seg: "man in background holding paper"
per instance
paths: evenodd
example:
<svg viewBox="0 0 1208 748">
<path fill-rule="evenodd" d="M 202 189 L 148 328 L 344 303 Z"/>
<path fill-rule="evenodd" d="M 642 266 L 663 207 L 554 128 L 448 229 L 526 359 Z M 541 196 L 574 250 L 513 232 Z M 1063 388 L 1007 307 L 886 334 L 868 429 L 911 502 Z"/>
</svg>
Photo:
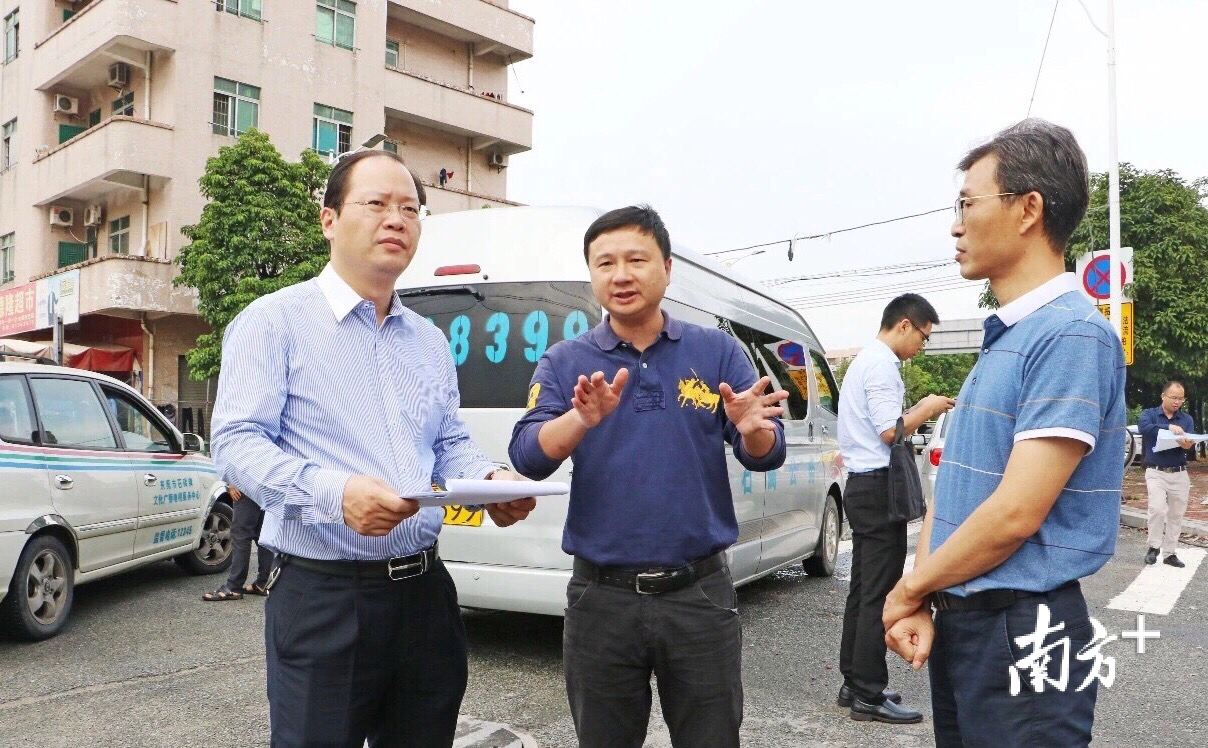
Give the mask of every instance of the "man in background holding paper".
<svg viewBox="0 0 1208 748">
<path fill-rule="evenodd" d="M 1176 448 L 1156 449 L 1159 431 L 1166 430 L 1177 436 L 1189 433 L 1194 429 L 1191 415 L 1181 409 L 1185 399 L 1184 387 L 1178 381 L 1170 380 L 1163 386 L 1160 406 L 1143 410 L 1138 423 L 1138 430 L 1142 437 L 1146 484 L 1148 495 L 1148 550 L 1144 559 L 1146 564 L 1156 564 L 1160 553 L 1166 564 L 1180 568 L 1186 566 L 1175 554 L 1181 529 L 1182 520 L 1189 500 L 1190 484 L 1185 449 L 1192 447 L 1192 440 L 1185 438 L 1178 440 Z"/>
<path fill-rule="evenodd" d="M 213 456 L 223 479 L 254 495 L 266 512 L 261 542 L 279 554 L 266 605 L 265 632 L 272 746 L 336 745 L 447 748 L 452 744 L 467 677 L 466 639 L 454 584 L 436 552 L 444 511 L 405 497 L 427 493 L 432 484 L 458 478 L 520 479 L 493 464 L 472 442 L 460 417 L 456 372 L 444 335 L 429 322 L 402 305 L 393 288 L 418 248 L 425 191 L 394 153 L 370 150 L 345 155 L 334 167 L 326 184 L 320 218 L 332 259 L 319 276 L 255 300 L 225 330 L 219 389 L 213 417 Z M 503 527 L 525 518 L 536 502 L 528 498 L 486 505 L 493 522 Z"/>
<path fill-rule="evenodd" d="M 748 470 L 771 471 L 783 465 L 786 452 L 779 402 L 789 396 L 783 389 L 765 395 L 770 379 L 760 379 L 736 340 L 726 332 L 679 321 L 660 310 L 672 266 L 670 237 L 658 214 L 647 206 L 632 206 L 605 213 L 588 228 L 583 245 L 594 294 L 609 316 L 592 331 L 549 348 L 538 362 L 530 388 L 529 409 L 513 431 L 509 454 L 518 471 L 531 478 L 544 479 L 573 455 L 572 487 L 562 549 L 575 557 L 565 616 L 564 665 L 570 708 L 581 748 L 640 748 L 645 741 L 651 705 L 650 674 L 657 676 L 661 706 L 674 745 L 698 748 L 737 748 L 742 717 L 741 630 L 734 588 L 724 552 L 739 536 L 723 445 L 732 444 L 735 458 Z M 699 398 L 679 396 L 689 385 Z"/>
</svg>

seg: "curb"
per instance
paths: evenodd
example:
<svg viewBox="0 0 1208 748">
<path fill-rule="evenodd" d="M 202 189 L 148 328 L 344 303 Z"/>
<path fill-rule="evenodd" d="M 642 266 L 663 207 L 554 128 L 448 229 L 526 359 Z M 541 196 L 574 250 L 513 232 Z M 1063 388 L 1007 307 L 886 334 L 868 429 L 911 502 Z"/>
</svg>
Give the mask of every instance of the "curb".
<svg viewBox="0 0 1208 748">
<path fill-rule="evenodd" d="M 1144 530 L 1148 530 L 1148 518 L 1146 513 L 1122 506 L 1120 522 L 1121 526 Z M 1190 534 L 1208 537 L 1208 522 L 1184 519 L 1181 530 L 1182 534 Z"/>
</svg>

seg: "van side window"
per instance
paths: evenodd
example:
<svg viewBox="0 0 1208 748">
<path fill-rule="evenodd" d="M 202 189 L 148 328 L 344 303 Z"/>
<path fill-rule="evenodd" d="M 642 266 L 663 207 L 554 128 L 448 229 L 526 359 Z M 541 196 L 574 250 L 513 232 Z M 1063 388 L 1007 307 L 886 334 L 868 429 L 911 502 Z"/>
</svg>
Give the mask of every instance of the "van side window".
<svg viewBox="0 0 1208 748">
<path fill-rule="evenodd" d="M 810 351 L 818 393 L 819 405 L 834 414 L 838 413 L 838 405 L 839 389 L 836 385 L 828 364 L 822 354 L 814 350 Z"/>
<path fill-rule="evenodd" d="M 785 410 L 783 418 L 793 420 L 808 418 L 808 374 L 802 346 L 795 342 L 781 339 L 730 320 L 732 333 L 754 358 L 757 374 L 771 378 L 772 388 L 786 390 L 790 395 L 784 402 Z"/>
<path fill-rule="evenodd" d="M 34 429 L 28 397 L 21 376 L 2 376 L 0 380 L 0 439 L 6 442 L 32 444 L 34 439 Z"/>
</svg>

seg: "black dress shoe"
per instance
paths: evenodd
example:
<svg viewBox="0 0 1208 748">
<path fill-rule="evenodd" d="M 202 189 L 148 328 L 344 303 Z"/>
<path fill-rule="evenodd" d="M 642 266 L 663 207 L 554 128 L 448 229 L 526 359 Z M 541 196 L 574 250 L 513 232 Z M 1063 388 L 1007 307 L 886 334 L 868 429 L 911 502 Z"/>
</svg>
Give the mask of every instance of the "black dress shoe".
<svg viewBox="0 0 1208 748">
<path fill-rule="evenodd" d="M 848 708 L 852 705 L 855 695 L 851 688 L 844 684 L 839 691 L 837 701 L 837 705 L 843 708 Z M 899 705 L 903 699 L 899 692 L 886 688 L 882 693 L 885 699 L 893 702 Z"/>
<path fill-rule="evenodd" d="M 851 704 L 850 713 L 852 719 L 858 721 L 875 721 L 893 724 L 909 724 L 921 722 L 923 717 L 920 712 L 900 706 L 892 701 L 886 701 L 881 704 L 869 704 L 856 697 Z"/>
<path fill-rule="evenodd" d="M 1178 568 L 1183 568 L 1187 565 L 1179 559 L 1178 559 L 1177 555 L 1173 554 L 1173 553 L 1165 558 L 1163 563 Z"/>
<path fill-rule="evenodd" d="M 1150 547 L 1145 555 L 1144 562 L 1148 565 L 1152 565 L 1156 563 L 1159 552 L 1158 548 L 1154 548 Z"/>
</svg>

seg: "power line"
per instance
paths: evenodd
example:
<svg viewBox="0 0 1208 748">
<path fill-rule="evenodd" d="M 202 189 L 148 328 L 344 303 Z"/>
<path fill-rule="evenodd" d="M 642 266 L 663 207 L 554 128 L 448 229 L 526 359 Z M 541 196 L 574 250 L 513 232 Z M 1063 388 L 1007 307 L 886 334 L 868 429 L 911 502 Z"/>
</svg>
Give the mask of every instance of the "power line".
<svg viewBox="0 0 1208 748">
<path fill-rule="evenodd" d="M 893 295 L 910 291 L 931 291 L 952 284 L 960 284 L 969 283 L 962 278 L 944 277 L 938 277 L 905 283 L 899 282 L 884 285 L 842 290 L 829 291 L 821 293 L 791 297 L 787 299 L 788 303 L 811 303 L 851 297 L 866 298 L 871 294 L 881 294 Z"/>
<path fill-rule="evenodd" d="M 873 266 L 808 275 L 766 279 L 760 282 L 768 286 L 775 286 L 798 282 L 805 282 L 858 275 L 863 276 L 892 275 L 918 272 L 954 262 L 948 259 L 931 260 L 878 266 Z"/>
<path fill-rule="evenodd" d="M 1056 14 L 1060 0 L 1055 0 L 1053 11 L 1045 41 L 1031 97 L 1029 103 L 1026 117 L 1030 117 L 1030 114 L 1036 93 L 1047 50 L 1051 36 Z"/>
<path fill-rule="evenodd" d="M 844 298 L 815 302 L 806 301 L 794 302 L 788 302 L 791 307 L 798 308 L 818 309 L 862 303 L 875 299 L 888 298 L 897 295 L 897 290 L 883 293 L 855 298 Z M 961 280 L 963 281 L 950 281 L 948 285 L 938 286 L 926 289 L 915 289 L 925 291 L 930 294 L 940 293 L 950 291 L 973 289 L 977 284 Z"/>
<path fill-rule="evenodd" d="M 744 247 L 703 253 L 708 256 L 759 248 L 785 243 L 791 244 L 795 241 L 825 238 L 838 234 L 915 218 L 951 210 L 951 205 L 941 208 L 892 218 L 829 231 L 817 234 L 798 236 Z"/>
</svg>

